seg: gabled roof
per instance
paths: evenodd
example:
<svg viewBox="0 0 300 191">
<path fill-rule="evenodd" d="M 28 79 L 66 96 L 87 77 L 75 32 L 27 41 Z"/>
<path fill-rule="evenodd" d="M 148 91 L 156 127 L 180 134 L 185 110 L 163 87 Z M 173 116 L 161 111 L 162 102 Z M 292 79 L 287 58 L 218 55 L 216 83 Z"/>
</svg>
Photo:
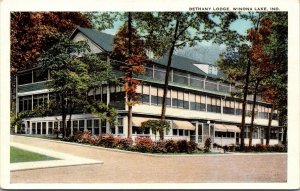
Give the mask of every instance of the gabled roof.
<svg viewBox="0 0 300 191">
<path fill-rule="evenodd" d="M 107 52 L 111 52 L 112 51 L 113 43 L 114 36 L 110 34 L 105 33 L 92 29 L 91 29 L 79 27 L 72 33 L 71 38 L 72 38 L 79 32 L 83 33 L 84 35 L 105 51 Z M 172 63 L 171 67 L 175 69 L 177 69 L 205 76 L 208 76 L 214 78 L 220 78 L 220 76 L 216 76 L 211 74 L 207 74 L 203 71 L 194 65 L 195 64 L 204 64 L 194 60 L 184 57 L 176 55 L 173 55 L 172 59 Z M 160 65 L 167 66 L 167 58 L 168 60 L 167 54 L 161 58 L 157 60 L 152 60 L 155 62 Z"/>
<path fill-rule="evenodd" d="M 105 51 L 110 52 L 112 51 L 113 43 L 114 36 L 109 34 L 105 33 L 92 29 L 85 28 L 79 27 L 72 33 L 71 38 L 72 38 L 79 32 L 81 32 L 82 33 L 97 45 Z"/>
</svg>

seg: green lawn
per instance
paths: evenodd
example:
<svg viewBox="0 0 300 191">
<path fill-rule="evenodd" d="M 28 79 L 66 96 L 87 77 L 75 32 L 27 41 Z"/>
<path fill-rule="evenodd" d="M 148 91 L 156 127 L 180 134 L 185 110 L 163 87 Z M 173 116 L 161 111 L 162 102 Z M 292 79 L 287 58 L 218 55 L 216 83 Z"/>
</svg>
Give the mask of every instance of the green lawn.
<svg viewBox="0 0 300 191">
<path fill-rule="evenodd" d="M 36 161 L 53 160 L 57 160 L 59 159 L 55 158 L 40 154 L 24 150 L 11 146 L 10 149 L 10 163 L 27 162 Z"/>
</svg>

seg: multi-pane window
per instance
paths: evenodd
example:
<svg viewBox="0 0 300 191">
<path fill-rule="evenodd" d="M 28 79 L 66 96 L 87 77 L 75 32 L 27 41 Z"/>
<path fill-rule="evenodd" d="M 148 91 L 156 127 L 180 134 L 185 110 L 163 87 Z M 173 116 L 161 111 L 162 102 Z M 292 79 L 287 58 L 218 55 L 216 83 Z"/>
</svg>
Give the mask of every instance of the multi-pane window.
<svg viewBox="0 0 300 191">
<path fill-rule="evenodd" d="M 201 111 L 206 111 L 206 96 L 202 95 L 196 95 L 196 110 Z"/>
<path fill-rule="evenodd" d="M 184 93 L 184 101 L 183 108 L 185 109 L 189 109 L 189 94 L 188 93 Z"/>
<path fill-rule="evenodd" d="M 150 129 L 148 128 L 143 129 L 143 130 L 139 127 L 133 126 L 132 129 L 132 134 L 137 135 L 149 135 L 150 133 Z"/>
<path fill-rule="evenodd" d="M 220 83 L 219 86 L 219 91 L 222 92 L 227 93 L 225 92 L 230 92 L 230 86 L 222 83 Z"/>
<path fill-rule="evenodd" d="M 124 133 L 123 130 L 124 132 L 123 127 L 123 118 L 118 118 L 118 134 L 123 134 Z"/>
<path fill-rule="evenodd" d="M 150 99 L 150 95 L 149 97 L 150 93 L 150 86 L 143 85 L 142 92 L 142 103 L 149 103 Z"/>
<path fill-rule="evenodd" d="M 166 72 L 165 69 L 166 68 L 163 68 L 155 66 L 154 73 L 154 79 L 161 81 L 164 81 Z"/>
<path fill-rule="evenodd" d="M 270 139 L 278 139 L 278 130 L 274 129 L 275 130 L 271 130 L 270 133 Z"/>
<path fill-rule="evenodd" d="M 48 95 L 46 94 L 39 94 L 37 95 L 33 95 L 33 107 L 35 108 L 39 106 L 42 107 L 40 106 L 45 106 L 43 107 L 47 106 L 48 100 Z"/>
<path fill-rule="evenodd" d="M 236 102 L 235 109 L 236 107 L 236 113 L 234 114 L 238 115 L 242 115 L 242 102 Z"/>
<path fill-rule="evenodd" d="M 101 132 L 102 134 L 106 134 L 106 120 L 101 120 Z"/>
<path fill-rule="evenodd" d="M 73 122 L 73 132 L 75 132 L 79 130 L 78 127 L 78 122 L 79 121 L 75 120 Z"/>
<path fill-rule="evenodd" d="M 99 122 L 99 119 L 95 119 L 94 122 L 94 134 L 97 135 L 99 134 L 99 129 L 100 131 L 99 124 L 100 126 Z"/>
<path fill-rule="evenodd" d="M 218 87 L 217 83 L 212 81 L 206 80 L 205 83 L 205 89 L 212 91 L 218 91 Z"/>
<path fill-rule="evenodd" d="M 87 120 L 87 129 L 91 134 L 92 132 L 92 120 Z"/>
<path fill-rule="evenodd" d="M 167 91 L 166 102 L 166 106 L 171 106 L 171 90 L 169 90 Z"/>
<path fill-rule="evenodd" d="M 204 87 L 204 79 L 196 76 L 192 76 L 191 74 L 190 79 L 190 86 L 195 87 L 201 89 L 205 88 Z"/>
<path fill-rule="evenodd" d="M 18 75 L 18 85 L 28 84 L 33 82 L 32 79 L 32 71 L 28 72 L 26 72 Z"/>
<path fill-rule="evenodd" d="M 223 113 L 225 114 L 229 114 L 234 115 L 235 113 L 234 105 L 234 101 L 228 100 L 224 100 L 223 109 Z"/>
<path fill-rule="evenodd" d="M 172 94 L 171 92 L 172 96 L 172 107 L 178 107 L 178 95 L 176 90 L 172 90 Z"/>
<path fill-rule="evenodd" d="M 79 130 L 82 131 L 84 130 L 85 124 L 84 125 L 85 121 L 83 120 L 79 120 Z"/>
<path fill-rule="evenodd" d="M 215 137 L 226 138 L 234 138 L 234 132 L 225 132 L 215 131 Z"/>
<path fill-rule="evenodd" d="M 152 79 L 153 77 L 153 65 L 147 65 L 145 68 L 144 77 Z"/>
<path fill-rule="evenodd" d="M 178 72 L 180 71 L 173 70 L 173 82 L 181 84 L 188 85 L 188 74 L 183 72 Z"/>
<path fill-rule="evenodd" d="M 158 98 L 157 94 L 158 92 L 157 87 L 153 87 L 152 85 L 151 89 L 151 93 L 150 91 L 151 95 L 151 104 L 153 105 L 157 105 L 158 103 Z"/>
<path fill-rule="evenodd" d="M 191 111 L 192 110 L 196 110 L 196 95 L 191 93 L 189 94 L 190 106 Z"/>
<path fill-rule="evenodd" d="M 48 78 L 48 71 L 46 70 L 33 70 L 33 82 L 35 82 L 46 81 Z"/>
<path fill-rule="evenodd" d="M 178 92 L 178 108 L 183 108 L 184 102 L 184 101 L 183 98 L 184 100 L 183 94 L 184 96 L 183 92 L 179 91 Z"/>
<path fill-rule="evenodd" d="M 20 97 L 19 100 L 19 112 L 24 111 L 32 110 L 32 96 L 23 96 L 25 97 Z"/>
<path fill-rule="evenodd" d="M 158 105 L 162 105 L 163 95 L 164 90 L 162 88 L 158 88 L 158 94 L 157 101 Z"/>
</svg>

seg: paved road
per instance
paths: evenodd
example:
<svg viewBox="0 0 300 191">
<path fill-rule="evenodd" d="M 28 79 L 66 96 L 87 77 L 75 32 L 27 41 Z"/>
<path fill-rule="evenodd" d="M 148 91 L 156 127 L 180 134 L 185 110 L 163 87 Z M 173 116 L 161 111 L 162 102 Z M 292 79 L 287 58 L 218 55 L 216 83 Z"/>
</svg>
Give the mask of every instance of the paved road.
<svg viewBox="0 0 300 191">
<path fill-rule="evenodd" d="M 112 151 L 108 150 L 45 140 L 18 136 L 11 136 L 12 141 L 42 148 L 97 160 L 104 161 L 104 164 L 84 165 L 79 166 L 59 167 L 11 172 L 11 183 L 144 183 L 170 183 L 177 182 L 183 183 L 230 182 L 234 183 L 241 182 L 260 182 L 264 183 L 269 182 L 286 182 L 287 178 L 287 154 L 252 154 L 254 155 L 245 154 L 237 155 L 229 154 L 190 156 L 169 156 L 165 157 L 157 156 L 151 156 Z"/>
</svg>

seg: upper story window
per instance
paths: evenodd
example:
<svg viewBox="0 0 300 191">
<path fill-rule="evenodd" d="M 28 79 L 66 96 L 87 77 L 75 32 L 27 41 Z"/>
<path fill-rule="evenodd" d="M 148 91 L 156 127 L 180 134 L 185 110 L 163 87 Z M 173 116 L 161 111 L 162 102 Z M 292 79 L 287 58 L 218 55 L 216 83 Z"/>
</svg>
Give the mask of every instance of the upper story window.
<svg viewBox="0 0 300 191">
<path fill-rule="evenodd" d="M 32 71 L 24 73 L 18 75 L 18 85 L 20 85 L 32 83 Z"/>
<path fill-rule="evenodd" d="M 217 75 L 218 71 L 216 66 L 209 65 L 208 70 L 209 75 L 210 74 Z"/>
<path fill-rule="evenodd" d="M 45 81 L 48 79 L 48 71 L 43 71 L 36 69 L 36 70 L 25 72 L 18 75 L 18 85 L 28 84 L 31 83 Z"/>
<path fill-rule="evenodd" d="M 33 71 L 33 82 L 35 82 L 46 81 L 48 78 L 48 71 L 34 70 Z"/>
</svg>

